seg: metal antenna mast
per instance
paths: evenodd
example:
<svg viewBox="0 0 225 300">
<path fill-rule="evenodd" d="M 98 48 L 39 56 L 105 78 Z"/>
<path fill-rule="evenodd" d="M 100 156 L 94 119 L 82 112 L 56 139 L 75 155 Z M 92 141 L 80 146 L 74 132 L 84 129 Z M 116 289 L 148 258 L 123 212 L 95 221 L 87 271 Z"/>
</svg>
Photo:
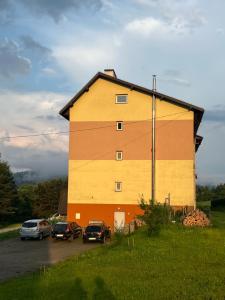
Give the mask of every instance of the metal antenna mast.
<svg viewBox="0 0 225 300">
<path fill-rule="evenodd" d="M 155 96 L 156 88 L 156 75 L 153 75 L 153 86 L 152 107 L 152 189 L 151 198 L 154 204 L 155 200 L 155 128 L 156 110 L 156 100 Z"/>
</svg>

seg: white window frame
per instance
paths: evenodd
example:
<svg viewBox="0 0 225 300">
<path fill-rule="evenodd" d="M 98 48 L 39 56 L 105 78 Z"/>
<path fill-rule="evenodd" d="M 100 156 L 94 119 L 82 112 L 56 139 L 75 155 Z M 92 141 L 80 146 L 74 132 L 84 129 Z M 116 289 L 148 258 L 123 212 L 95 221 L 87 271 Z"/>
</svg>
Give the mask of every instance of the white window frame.
<svg viewBox="0 0 225 300">
<path fill-rule="evenodd" d="M 127 104 L 128 102 L 128 95 L 126 94 L 117 94 L 116 96 L 115 103 L 118 104 Z M 126 101 L 124 102 L 119 102 L 118 99 L 119 96 L 125 96 L 126 97 Z"/>
<path fill-rule="evenodd" d="M 120 181 L 116 181 L 115 184 L 115 192 L 122 192 L 122 182 Z M 119 188 L 118 186 L 119 183 Z"/>
<path fill-rule="evenodd" d="M 123 159 L 123 151 L 119 151 L 121 150 L 117 151 L 116 152 L 116 160 L 118 161 L 122 161 Z"/>
<path fill-rule="evenodd" d="M 116 124 L 116 130 L 118 131 L 122 131 L 124 126 L 123 125 L 123 121 L 117 121 Z M 121 124 L 121 129 L 119 128 L 119 124 Z"/>
</svg>

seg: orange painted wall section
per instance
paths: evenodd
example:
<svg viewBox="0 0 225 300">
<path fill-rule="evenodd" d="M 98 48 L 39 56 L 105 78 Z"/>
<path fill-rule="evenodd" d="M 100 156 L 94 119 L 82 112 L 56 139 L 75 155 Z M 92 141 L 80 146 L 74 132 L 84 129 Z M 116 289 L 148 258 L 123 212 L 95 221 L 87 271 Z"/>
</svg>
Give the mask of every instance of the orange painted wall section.
<svg viewBox="0 0 225 300">
<path fill-rule="evenodd" d="M 99 220 L 103 221 L 112 228 L 114 228 L 114 212 L 118 211 L 123 212 L 125 212 L 125 222 L 128 223 L 132 221 L 136 216 L 142 214 L 143 212 L 139 207 L 138 205 L 127 205 L 121 204 L 117 205 L 111 204 L 72 204 L 68 203 L 68 207 L 67 218 L 68 221 L 75 221 L 75 217 L 76 213 L 80 213 L 80 220 L 76 220 L 76 221 L 80 226 L 84 227 L 88 225 L 89 221 L 94 220 Z"/>
<path fill-rule="evenodd" d="M 127 205 L 121 204 L 117 205 L 111 204 L 72 204 L 68 203 L 67 211 L 67 220 L 72 222 L 76 221 L 80 226 L 85 227 L 87 226 L 89 222 L 94 220 L 103 221 L 114 230 L 114 212 L 125 212 L 125 223 L 129 223 L 135 219 L 138 215 L 142 215 L 143 212 L 138 205 Z M 185 206 L 174 206 L 173 208 L 175 211 L 182 210 Z M 77 220 L 75 217 L 76 213 L 80 213 L 80 220 Z M 185 208 L 189 211 L 194 208 L 190 206 Z"/>
<path fill-rule="evenodd" d="M 103 160 L 115 160 L 115 152 L 121 150 L 123 151 L 123 158 L 127 160 L 151 160 L 151 121 L 124 121 L 124 130 L 120 131 L 116 130 L 116 121 L 93 121 L 85 122 L 70 122 L 70 143 L 69 158 L 72 160 L 90 160 L 94 159 Z M 190 160 L 194 159 L 193 125 L 193 121 L 189 120 L 157 120 L 156 125 L 157 134 L 156 141 L 156 160 Z"/>
</svg>

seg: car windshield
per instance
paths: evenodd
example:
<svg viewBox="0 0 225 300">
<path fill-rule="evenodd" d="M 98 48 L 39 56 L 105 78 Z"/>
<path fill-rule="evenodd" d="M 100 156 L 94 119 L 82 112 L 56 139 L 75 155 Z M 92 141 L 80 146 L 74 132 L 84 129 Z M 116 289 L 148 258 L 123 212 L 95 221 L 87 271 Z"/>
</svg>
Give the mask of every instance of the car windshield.
<svg viewBox="0 0 225 300">
<path fill-rule="evenodd" d="M 63 231 L 67 229 L 67 224 L 57 224 L 54 226 L 54 230 L 57 231 Z"/>
<path fill-rule="evenodd" d="M 99 226 L 88 226 L 86 229 L 87 232 L 100 232 L 101 231 L 101 227 Z"/>
<path fill-rule="evenodd" d="M 29 228 L 37 227 L 37 223 L 35 222 L 26 222 L 24 223 L 23 223 L 22 227 Z"/>
</svg>

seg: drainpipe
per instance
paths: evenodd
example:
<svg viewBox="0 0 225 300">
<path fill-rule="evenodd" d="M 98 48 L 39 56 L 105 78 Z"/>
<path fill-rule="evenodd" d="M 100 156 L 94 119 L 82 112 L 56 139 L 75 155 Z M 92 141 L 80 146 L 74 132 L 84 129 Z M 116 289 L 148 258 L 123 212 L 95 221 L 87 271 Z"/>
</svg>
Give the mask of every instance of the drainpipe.
<svg viewBox="0 0 225 300">
<path fill-rule="evenodd" d="M 156 75 L 153 75 L 153 84 L 152 107 L 152 190 L 151 197 L 154 204 L 155 201 L 155 128 L 156 110 L 156 100 L 155 96 L 156 88 Z"/>
</svg>

